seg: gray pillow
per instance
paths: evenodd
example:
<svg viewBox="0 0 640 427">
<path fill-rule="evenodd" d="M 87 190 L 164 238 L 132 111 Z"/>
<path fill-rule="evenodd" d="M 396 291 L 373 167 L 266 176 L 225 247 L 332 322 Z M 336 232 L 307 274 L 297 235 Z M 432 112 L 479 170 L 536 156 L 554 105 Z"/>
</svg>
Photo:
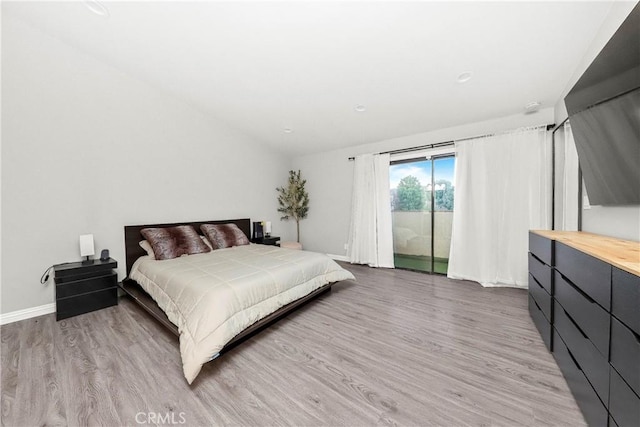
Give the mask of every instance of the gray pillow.
<svg viewBox="0 0 640 427">
<path fill-rule="evenodd" d="M 204 224 L 200 226 L 200 228 L 209 241 L 213 249 L 220 249 L 234 246 L 249 245 L 249 240 L 242 230 L 235 224 L 230 223 L 228 224 Z"/>
<path fill-rule="evenodd" d="M 165 260 L 187 255 L 210 252 L 210 248 L 204 243 L 194 228 L 188 225 L 163 228 L 146 228 L 141 230 L 141 233 L 152 247 L 156 260 Z"/>
</svg>

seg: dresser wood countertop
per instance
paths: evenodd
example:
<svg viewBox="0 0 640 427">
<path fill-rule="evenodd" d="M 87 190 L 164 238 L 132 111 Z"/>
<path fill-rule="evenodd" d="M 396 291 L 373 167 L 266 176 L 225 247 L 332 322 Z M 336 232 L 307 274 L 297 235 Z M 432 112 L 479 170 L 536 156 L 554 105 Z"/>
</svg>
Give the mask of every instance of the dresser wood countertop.
<svg viewBox="0 0 640 427">
<path fill-rule="evenodd" d="M 530 230 L 533 232 L 544 237 L 563 243 L 573 248 L 595 257 L 612 265 L 637 276 L 640 276 L 640 242 L 619 239 L 586 232 L 576 231 Z"/>
</svg>

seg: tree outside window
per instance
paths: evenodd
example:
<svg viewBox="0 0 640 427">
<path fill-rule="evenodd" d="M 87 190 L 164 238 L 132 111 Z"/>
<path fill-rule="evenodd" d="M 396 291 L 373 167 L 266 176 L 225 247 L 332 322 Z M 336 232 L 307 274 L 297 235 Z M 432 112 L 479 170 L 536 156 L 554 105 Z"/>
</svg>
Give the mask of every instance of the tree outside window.
<svg viewBox="0 0 640 427">
<path fill-rule="evenodd" d="M 418 211 L 423 209 L 426 200 L 424 188 L 416 177 L 410 175 L 401 179 L 397 187 L 396 197 L 394 197 L 396 203 L 394 206 L 395 210 L 406 211 Z"/>
</svg>

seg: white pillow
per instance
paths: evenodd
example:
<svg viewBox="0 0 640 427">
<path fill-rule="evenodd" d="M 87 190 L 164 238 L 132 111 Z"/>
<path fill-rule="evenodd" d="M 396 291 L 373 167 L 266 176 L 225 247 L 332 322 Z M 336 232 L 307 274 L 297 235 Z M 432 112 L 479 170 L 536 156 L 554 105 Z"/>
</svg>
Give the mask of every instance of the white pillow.
<svg viewBox="0 0 640 427">
<path fill-rule="evenodd" d="M 151 259 L 155 260 L 155 255 L 152 248 L 150 244 L 147 240 L 143 240 L 139 242 L 139 246 L 143 249 L 144 249 L 147 254 L 150 258 Z"/>
</svg>

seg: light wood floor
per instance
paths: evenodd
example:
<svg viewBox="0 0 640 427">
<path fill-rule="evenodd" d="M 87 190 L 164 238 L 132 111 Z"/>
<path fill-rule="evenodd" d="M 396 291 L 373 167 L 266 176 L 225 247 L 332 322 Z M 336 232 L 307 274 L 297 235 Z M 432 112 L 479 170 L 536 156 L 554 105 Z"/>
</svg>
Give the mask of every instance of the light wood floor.
<svg viewBox="0 0 640 427">
<path fill-rule="evenodd" d="M 205 367 L 192 386 L 188 386 L 182 374 L 177 340 L 124 297 L 118 306 L 57 322 L 52 314 L 1 327 L 1 424 L 8 426 L 75 425 L 117 425 L 155 424 L 208 425 L 331 425 L 366 426 L 379 424 L 460 426 L 465 425 L 584 425 L 584 421 L 552 356 L 546 350 L 528 315 L 526 291 L 513 289 L 484 289 L 476 284 L 405 271 L 348 266 L 358 281 L 335 284 L 333 291 L 317 299 Z"/>
</svg>

